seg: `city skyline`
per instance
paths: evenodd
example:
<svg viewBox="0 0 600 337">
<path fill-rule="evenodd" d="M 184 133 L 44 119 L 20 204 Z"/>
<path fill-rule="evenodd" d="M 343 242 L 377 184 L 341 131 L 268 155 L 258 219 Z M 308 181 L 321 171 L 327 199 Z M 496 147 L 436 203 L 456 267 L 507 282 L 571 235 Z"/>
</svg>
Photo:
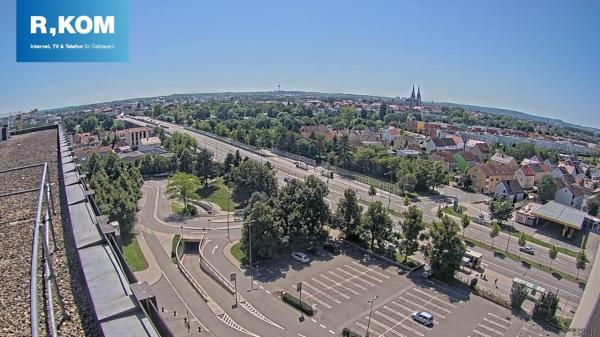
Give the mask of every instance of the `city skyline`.
<svg viewBox="0 0 600 337">
<path fill-rule="evenodd" d="M 597 77 L 600 67 L 597 58 L 600 47 L 592 43 L 594 32 L 599 31 L 598 4 L 589 1 L 573 6 L 556 1 L 545 3 L 544 7 L 520 3 L 476 4 L 465 1 L 451 3 L 380 2 L 375 4 L 332 2 L 315 7 L 308 3 L 298 6 L 267 1 L 251 4 L 197 4 L 189 1 L 174 9 L 157 3 L 133 0 L 130 4 L 130 62 L 121 64 L 15 63 L 15 2 L 3 2 L 0 6 L 3 15 L 0 43 L 8 47 L 0 58 L 1 69 L 7 80 L 0 82 L 0 114 L 131 98 L 186 93 L 233 91 L 272 91 L 280 81 L 282 90 L 329 92 L 407 97 L 414 82 L 420 84 L 424 101 L 440 101 L 509 109 L 588 126 L 600 127 L 600 121 L 592 119 L 599 103 Z M 153 25 L 162 20 L 168 21 L 169 25 Z"/>
</svg>

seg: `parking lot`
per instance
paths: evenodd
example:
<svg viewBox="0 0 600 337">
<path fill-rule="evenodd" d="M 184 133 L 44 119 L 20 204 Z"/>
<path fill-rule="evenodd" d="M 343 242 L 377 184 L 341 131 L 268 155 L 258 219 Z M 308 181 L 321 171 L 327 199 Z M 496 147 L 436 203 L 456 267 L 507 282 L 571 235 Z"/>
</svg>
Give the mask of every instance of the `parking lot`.
<svg viewBox="0 0 600 337">
<path fill-rule="evenodd" d="M 449 286 L 423 279 L 418 272 L 408 276 L 399 274 L 397 267 L 368 256 L 349 248 L 344 248 L 339 256 L 332 256 L 324 251 L 322 256 L 310 256 L 310 263 L 304 264 L 285 256 L 260 267 L 260 275 L 254 280 L 260 288 L 269 292 L 284 291 L 300 296 L 297 287 L 298 282 L 302 282 L 302 299 L 318 308 L 318 314 L 310 318 L 338 331 L 347 327 L 365 336 L 368 325 L 371 336 L 395 336 L 399 337 L 420 336 L 459 336 L 482 337 L 527 336 L 546 336 L 552 334 L 521 319 L 512 315 L 510 311 L 472 294 L 466 288 Z M 416 311 L 426 311 L 434 316 L 434 326 L 428 327 L 413 320 L 410 315 Z M 370 301 L 374 299 L 372 313 Z"/>
</svg>

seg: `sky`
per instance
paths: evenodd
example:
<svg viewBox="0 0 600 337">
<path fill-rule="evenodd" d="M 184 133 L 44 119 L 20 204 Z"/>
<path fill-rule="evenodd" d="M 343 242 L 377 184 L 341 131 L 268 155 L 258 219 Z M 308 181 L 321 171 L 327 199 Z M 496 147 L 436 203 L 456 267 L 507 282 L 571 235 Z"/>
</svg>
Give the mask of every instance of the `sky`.
<svg viewBox="0 0 600 337">
<path fill-rule="evenodd" d="M 275 90 L 279 81 L 283 90 L 300 90 L 398 96 L 408 96 L 413 85 L 420 85 L 424 101 L 442 101 L 505 108 L 561 119 L 587 126 L 600 127 L 600 1 L 529 0 L 475 1 L 379 0 L 276 1 L 246 0 L 232 1 L 180 0 L 176 1 L 130 0 L 130 54 L 128 63 L 16 63 L 16 0 L 1 0 L 0 9 L 0 114 L 129 98 L 183 93 Z"/>
</svg>

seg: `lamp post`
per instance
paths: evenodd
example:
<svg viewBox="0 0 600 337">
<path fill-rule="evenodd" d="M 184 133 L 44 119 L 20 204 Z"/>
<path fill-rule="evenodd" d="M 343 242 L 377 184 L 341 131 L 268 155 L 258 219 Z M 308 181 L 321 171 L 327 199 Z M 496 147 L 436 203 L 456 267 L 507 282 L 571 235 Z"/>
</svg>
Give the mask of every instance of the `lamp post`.
<svg viewBox="0 0 600 337">
<path fill-rule="evenodd" d="M 370 307 L 370 311 L 368 319 L 367 329 L 365 337 L 369 337 L 370 329 L 370 324 L 372 312 L 374 302 L 378 299 L 378 296 L 375 296 L 374 298 L 368 301 L 371 305 Z"/>
<path fill-rule="evenodd" d="M 392 175 L 393 171 L 389 171 L 389 172 L 383 174 L 385 175 L 389 175 L 390 177 L 390 185 L 388 189 L 388 211 L 390 208 L 391 201 L 391 197 L 392 179 Z"/>
<path fill-rule="evenodd" d="M 250 220 L 252 221 L 247 222 L 248 226 L 248 230 L 249 248 L 249 257 L 250 269 L 251 289 L 250 291 L 253 291 L 253 273 L 252 254 L 252 237 L 251 232 L 252 224 L 254 221 L 255 220 Z"/>
</svg>

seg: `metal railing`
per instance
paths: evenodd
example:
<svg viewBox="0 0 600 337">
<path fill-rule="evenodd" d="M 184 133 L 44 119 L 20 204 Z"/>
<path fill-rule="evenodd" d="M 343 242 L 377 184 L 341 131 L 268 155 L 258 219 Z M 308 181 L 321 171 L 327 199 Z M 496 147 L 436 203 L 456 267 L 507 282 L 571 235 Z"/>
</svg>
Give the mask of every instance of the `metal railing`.
<svg viewBox="0 0 600 337">
<path fill-rule="evenodd" d="M 57 331 L 57 324 L 54 309 L 55 298 L 60 305 L 61 313 L 61 321 L 68 317 L 56 280 L 51 257 L 56 245 L 52 223 L 52 219 L 53 211 L 50 210 L 53 204 L 48 176 L 48 164 L 44 162 L 42 177 L 39 190 L 37 208 L 34 226 L 31 262 L 30 291 L 30 303 L 31 333 L 32 337 L 38 337 L 40 325 L 38 303 L 38 285 L 39 259 L 42 258 L 44 267 L 43 272 L 43 278 L 44 292 L 42 295 L 46 304 L 46 314 L 47 318 L 46 323 L 51 336 L 58 336 Z M 52 232 L 53 246 L 52 252 L 50 249 L 50 232 Z M 42 255 L 39 255 L 40 241 L 42 245 Z"/>
</svg>

